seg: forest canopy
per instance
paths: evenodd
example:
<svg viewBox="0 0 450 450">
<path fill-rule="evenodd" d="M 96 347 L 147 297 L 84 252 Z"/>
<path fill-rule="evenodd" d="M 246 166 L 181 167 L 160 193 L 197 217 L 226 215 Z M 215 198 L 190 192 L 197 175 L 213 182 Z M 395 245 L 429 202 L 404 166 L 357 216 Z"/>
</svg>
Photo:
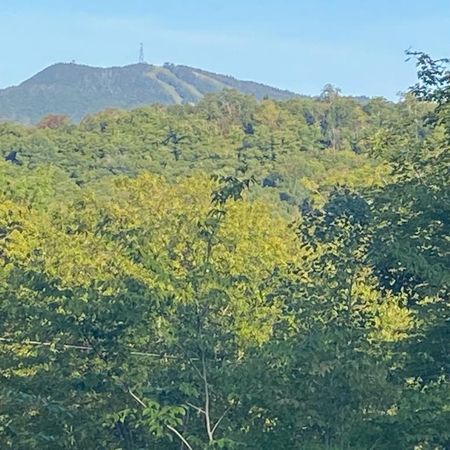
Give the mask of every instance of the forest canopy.
<svg viewBox="0 0 450 450">
<path fill-rule="evenodd" d="M 207 95 L 196 105 L 148 106 L 129 111 L 111 109 L 84 118 L 78 125 L 59 115 L 47 116 L 35 126 L 0 123 L 0 447 L 6 449 L 223 449 L 446 450 L 450 448 L 450 74 L 447 63 L 417 53 L 419 81 L 397 104 L 378 97 L 365 101 L 343 96 L 335 87 L 327 85 L 320 97 L 260 101 L 232 90 Z"/>
</svg>

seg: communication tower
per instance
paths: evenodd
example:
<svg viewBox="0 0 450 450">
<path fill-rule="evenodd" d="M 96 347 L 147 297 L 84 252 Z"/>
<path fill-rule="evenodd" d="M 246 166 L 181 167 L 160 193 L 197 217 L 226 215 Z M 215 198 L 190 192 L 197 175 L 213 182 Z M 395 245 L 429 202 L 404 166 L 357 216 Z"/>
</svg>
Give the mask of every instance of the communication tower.
<svg viewBox="0 0 450 450">
<path fill-rule="evenodd" d="M 143 43 L 140 43 L 140 48 L 139 59 L 139 63 L 141 64 L 145 63 L 144 52 L 144 47 Z"/>
</svg>

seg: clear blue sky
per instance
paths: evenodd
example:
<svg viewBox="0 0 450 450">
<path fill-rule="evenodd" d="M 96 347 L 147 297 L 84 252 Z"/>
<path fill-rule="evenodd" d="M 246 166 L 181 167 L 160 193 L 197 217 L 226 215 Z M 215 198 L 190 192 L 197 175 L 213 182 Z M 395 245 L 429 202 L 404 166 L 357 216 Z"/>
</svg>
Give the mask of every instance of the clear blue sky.
<svg viewBox="0 0 450 450">
<path fill-rule="evenodd" d="M 189 65 L 261 82 L 307 94 L 318 94 L 323 85 L 330 82 L 349 94 L 381 95 L 394 99 L 398 91 L 405 90 L 414 80 L 414 66 L 405 62 L 404 50 L 410 47 L 426 51 L 437 57 L 450 56 L 450 0 L 277 0 L 0 0 L 0 87 L 17 84 L 52 63 L 74 59 L 79 63 L 100 66 L 124 65 L 137 62 L 140 42 L 144 43 L 146 60 L 150 63 L 170 62 Z"/>
</svg>

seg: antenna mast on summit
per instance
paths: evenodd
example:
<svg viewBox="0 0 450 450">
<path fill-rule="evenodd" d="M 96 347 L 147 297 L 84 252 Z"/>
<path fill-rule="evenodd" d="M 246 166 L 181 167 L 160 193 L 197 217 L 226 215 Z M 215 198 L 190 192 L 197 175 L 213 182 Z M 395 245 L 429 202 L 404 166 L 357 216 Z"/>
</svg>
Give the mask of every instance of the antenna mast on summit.
<svg viewBox="0 0 450 450">
<path fill-rule="evenodd" d="M 144 47 L 143 43 L 140 43 L 140 48 L 139 59 L 139 63 L 141 64 L 145 63 L 144 54 Z"/>
</svg>

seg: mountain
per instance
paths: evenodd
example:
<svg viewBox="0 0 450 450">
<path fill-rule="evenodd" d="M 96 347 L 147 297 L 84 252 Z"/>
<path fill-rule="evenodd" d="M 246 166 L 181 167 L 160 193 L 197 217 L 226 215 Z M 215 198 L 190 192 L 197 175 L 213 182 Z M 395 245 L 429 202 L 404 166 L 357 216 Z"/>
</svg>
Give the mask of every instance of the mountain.
<svg viewBox="0 0 450 450">
<path fill-rule="evenodd" d="M 253 95 L 259 99 L 266 97 L 281 100 L 295 97 L 295 93 L 250 81 L 242 81 L 229 76 L 222 75 L 186 66 L 166 63 L 162 66 L 152 65 L 144 63 L 120 67 L 102 68 L 70 63 L 58 63 L 45 69 L 19 85 L 0 90 L 0 120 L 8 120 L 26 123 L 35 123 L 47 114 L 65 114 L 77 122 L 87 114 L 114 107 L 128 109 L 151 103 L 171 104 L 196 103 L 206 94 L 229 88 L 238 90 L 243 93 Z"/>
</svg>

